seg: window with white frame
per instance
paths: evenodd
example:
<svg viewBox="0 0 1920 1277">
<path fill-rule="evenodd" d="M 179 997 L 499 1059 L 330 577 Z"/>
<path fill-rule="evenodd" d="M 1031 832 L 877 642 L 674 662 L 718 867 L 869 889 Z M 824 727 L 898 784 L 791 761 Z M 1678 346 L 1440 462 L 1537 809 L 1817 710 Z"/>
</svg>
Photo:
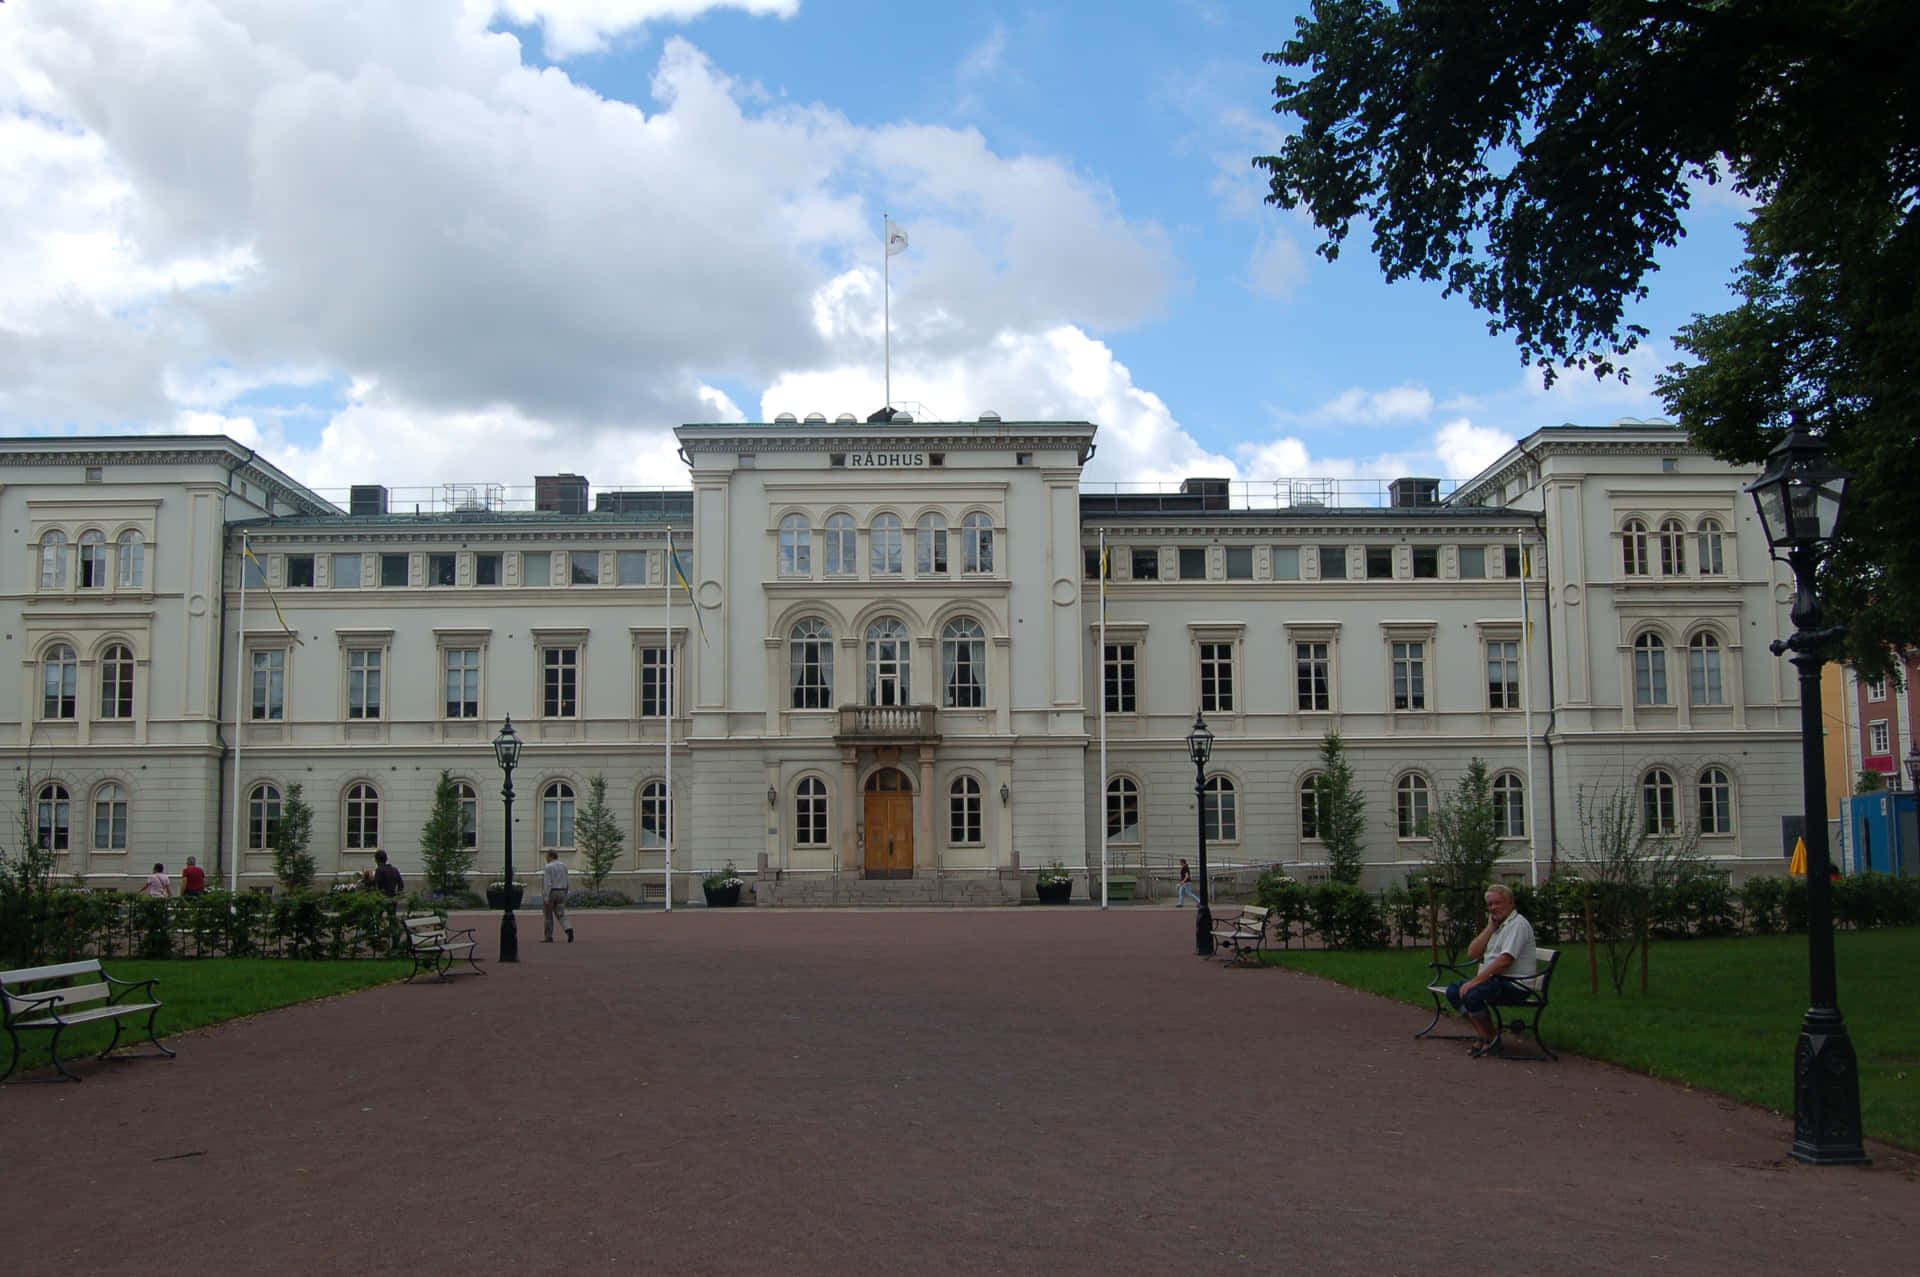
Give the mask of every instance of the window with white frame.
<svg viewBox="0 0 1920 1277">
<path fill-rule="evenodd" d="M 1526 835 L 1526 818 L 1523 781 L 1518 774 L 1507 772 L 1496 776 L 1492 783 L 1491 793 L 1494 809 L 1494 827 L 1496 838 L 1520 838 Z"/>
<path fill-rule="evenodd" d="M 108 782 L 95 790 L 93 808 L 93 850 L 105 852 L 125 851 L 128 845 L 128 804 L 124 790 L 116 783 Z"/>
<path fill-rule="evenodd" d="M 1103 665 L 1103 693 L 1106 711 L 1110 713 L 1135 713 L 1138 708 L 1138 674 L 1137 645 L 1131 642 L 1110 642 L 1105 645 Z"/>
<path fill-rule="evenodd" d="M 63 784 L 57 783 L 46 783 L 39 789 L 36 799 L 36 833 L 41 848 L 59 853 L 70 849 L 70 794 Z"/>
<path fill-rule="evenodd" d="M 1891 753 L 1889 721 L 1884 719 L 1872 720 L 1868 725 L 1869 742 L 1868 753 L 1876 755 L 1885 755 Z"/>
<path fill-rule="evenodd" d="M 910 703 L 911 687 L 910 665 L 911 657 L 911 636 L 905 625 L 896 618 L 879 619 L 869 626 L 866 637 L 866 703 L 870 706 L 904 706 Z"/>
<path fill-rule="evenodd" d="M 1875 679 L 1865 683 L 1867 702 L 1879 702 L 1886 700 L 1886 685 L 1883 680 Z"/>
<path fill-rule="evenodd" d="M 1702 575 L 1717 576 L 1725 574 L 1723 551 L 1724 531 L 1719 519 L 1705 518 L 1699 522 L 1696 535 L 1697 571 Z"/>
<path fill-rule="evenodd" d="M 824 781 L 817 777 L 808 777 L 801 780 L 795 790 L 794 807 L 794 839 L 796 846 L 823 847 L 828 846 L 828 807 L 827 790 Z"/>
<path fill-rule="evenodd" d="M 458 845 L 465 849 L 472 850 L 477 848 L 479 807 L 478 792 L 472 784 L 466 781 L 455 781 L 455 793 L 459 811 Z"/>
<path fill-rule="evenodd" d="M 1674 833 L 1678 829 L 1677 808 L 1677 790 L 1672 774 L 1663 768 L 1654 768 L 1644 774 L 1641 785 L 1643 819 L 1642 828 L 1647 835 L 1666 835 Z"/>
<path fill-rule="evenodd" d="M 642 718 L 665 717 L 675 703 L 673 681 L 672 654 L 668 648 L 659 645 L 640 648 L 640 714 Z"/>
<path fill-rule="evenodd" d="M 356 782 L 347 788 L 345 802 L 345 846 L 351 850 L 374 850 L 380 847 L 380 806 L 378 794 L 372 785 L 364 782 Z"/>
<path fill-rule="evenodd" d="M 481 649 L 477 647 L 450 647 L 443 650 L 444 698 L 445 716 L 450 719 L 478 719 L 480 712 L 481 664 Z"/>
<path fill-rule="evenodd" d="M 1717 636 L 1702 631 L 1690 638 L 1688 646 L 1690 704 L 1698 706 L 1713 706 L 1725 704 L 1722 677 L 1722 651 Z"/>
<path fill-rule="evenodd" d="M 362 580 L 362 556 L 357 553 L 332 554 L 330 566 L 330 583 L 333 588 L 360 588 Z"/>
<path fill-rule="evenodd" d="M 107 547 L 104 534 L 97 530 L 88 530 L 80 536 L 78 546 L 79 589 L 104 589 L 110 581 Z"/>
<path fill-rule="evenodd" d="M 253 650 L 250 654 L 250 718 L 255 721 L 282 721 L 285 717 L 285 682 L 287 653 L 284 649 Z"/>
<path fill-rule="evenodd" d="M 277 839 L 282 812 L 282 798 L 280 790 L 270 783 L 261 783 L 254 786 L 249 792 L 247 837 L 249 850 L 264 850 L 272 848 Z"/>
<path fill-rule="evenodd" d="M 1140 841 L 1140 787 L 1132 777 L 1118 776 L 1108 780 L 1105 796 L 1105 820 L 1106 842 L 1116 845 L 1137 845 Z"/>
<path fill-rule="evenodd" d="M 1330 710 L 1330 643 L 1317 641 L 1295 642 L 1296 680 L 1296 708 L 1304 712 Z"/>
<path fill-rule="evenodd" d="M 545 718 L 574 718 L 579 716 L 579 649 L 574 646 L 549 646 L 540 648 L 542 677 L 542 705 Z"/>
<path fill-rule="evenodd" d="M 1323 838 L 1320 793 L 1321 774 L 1311 773 L 1301 779 L 1298 787 L 1299 811 L 1299 835 L 1302 841 L 1316 841 Z"/>
<path fill-rule="evenodd" d="M 563 781 L 553 781 L 543 789 L 541 800 L 541 850 L 570 851 L 575 845 L 575 793 L 570 784 Z"/>
<path fill-rule="evenodd" d="M 671 807 L 664 782 L 650 779 L 641 786 L 639 802 L 640 812 L 638 846 L 642 848 L 665 848 L 671 837 Z"/>
<path fill-rule="evenodd" d="M 1636 706 L 1663 706 L 1669 704 L 1666 659 L 1666 645 L 1658 634 L 1646 632 L 1635 637 L 1633 644 L 1634 695 Z"/>
<path fill-rule="evenodd" d="M 891 513 L 875 516 L 870 529 L 870 573 L 874 576 L 896 576 L 903 574 L 903 533 L 901 520 Z"/>
<path fill-rule="evenodd" d="M 985 705 L 985 660 L 986 638 L 984 629 L 973 618 L 961 617 L 948 622 L 942 632 L 942 667 L 943 705 L 952 708 L 979 708 Z"/>
<path fill-rule="evenodd" d="M 569 583 L 576 586 L 597 585 L 600 581 L 600 554 L 596 551 L 582 551 L 577 550 L 568 552 Z"/>
<path fill-rule="evenodd" d="M 1519 642 L 1505 640 L 1490 640 L 1486 645 L 1488 709 L 1508 710 L 1521 708 L 1520 663 Z"/>
<path fill-rule="evenodd" d="M 1423 775 L 1411 773 L 1401 777 L 1396 785 L 1396 836 L 1401 839 L 1422 839 L 1428 837 L 1431 795 L 1430 785 Z"/>
<path fill-rule="evenodd" d="M 1202 821 L 1204 836 L 1208 841 L 1229 842 L 1237 841 L 1237 792 L 1231 779 L 1223 775 L 1215 774 L 1207 777 L 1202 793 Z"/>
<path fill-rule="evenodd" d="M 1401 711 L 1419 711 L 1427 708 L 1426 689 L 1426 643 L 1417 641 L 1393 641 L 1391 647 L 1393 709 Z"/>
<path fill-rule="evenodd" d="M 40 575 L 39 588 L 43 590 L 66 589 L 68 577 L 68 540 L 64 532 L 56 529 L 44 532 L 40 545 Z"/>
<path fill-rule="evenodd" d="M 645 586 L 650 583 L 649 562 L 649 552 L 645 550 L 623 550 L 615 552 L 616 583 L 623 586 Z M 492 580 L 480 581 L 476 570 L 476 584 L 498 584 L 497 570 Z M 476 569 L 479 565 L 476 559 Z"/>
<path fill-rule="evenodd" d="M 368 720 L 380 718 L 382 713 L 384 652 L 380 649 L 366 648 L 352 648 L 347 651 L 347 717 L 351 720 Z"/>
<path fill-rule="evenodd" d="M 120 588 L 144 588 L 145 573 L 144 569 L 145 547 L 142 535 L 138 530 L 127 530 L 120 535 L 117 542 L 117 579 Z"/>
<path fill-rule="evenodd" d="M 795 513 L 785 516 L 781 522 L 779 532 L 779 575 L 806 577 L 811 576 L 811 524 L 805 515 Z"/>
<path fill-rule="evenodd" d="M 1645 523 L 1637 519 L 1629 519 L 1622 526 L 1622 540 L 1623 574 L 1630 576 L 1645 576 L 1649 574 L 1647 531 Z"/>
<path fill-rule="evenodd" d="M 1701 772 L 1698 782 L 1699 827 L 1701 835 L 1724 835 L 1733 833 L 1732 786 L 1727 772 L 1717 767 L 1709 767 Z"/>
<path fill-rule="evenodd" d="M 992 516 L 976 511 L 965 516 L 962 522 L 962 573 L 972 575 L 988 575 L 994 572 L 994 549 L 995 531 Z"/>
<path fill-rule="evenodd" d="M 41 718 L 49 720 L 73 720 L 77 714 L 77 683 L 78 667 L 77 656 L 73 647 L 64 643 L 56 643 L 46 649 L 42 662 L 42 699 Z"/>
<path fill-rule="evenodd" d="M 842 513 L 830 516 L 825 523 L 824 533 L 825 573 L 829 577 L 856 576 L 858 572 L 856 529 L 854 521 L 850 515 Z"/>
<path fill-rule="evenodd" d="M 953 779 L 949 789 L 949 843 L 953 845 L 977 845 L 983 841 L 983 815 L 981 786 L 977 779 L 970 776 L 963 776 Z"/>
<path fill-rule="evenodd" d="M 945 518 L 937 514 L 926 514 L 921 517 L 916 528 L 916 570 L 919 575 L 945 575 L 948 571 L 948 526 Z"/>
<path fill-rule="evenodd" d="M 130 719 L 134 714 L 134 659 L 131 649 L 125 644 L 115 643 L 107 646 L 102 653 L 98 665 L 100 684 L 100 698 L 99 715 L 102 719 Z"/>
<path fill-rule="evenodd" d="M 1235 708 L 1234 665 L 1234 644 L 1229 641 L 1203 641 L 1198 644 L 1200 709 L 1204 712 L 1232 713 Z"/>
<path fill-rule="evenodd" d="M 1666 519 L 1660 524 L 1658 537 L 1661 572 L 1663 576 L 1677 576 L 1685 573 L 1685 547 L 1687 538 L 1684 526 L 1678 519 Z"/>
<path fill-rule="evenodd" d="M 823 619 L 806 617 L 793 627 L 789 635 L 790 707 L 797 709 L 827 709 L 833 707 L 833 670 L 834 652 L 831 628 Z"/>
</svg>

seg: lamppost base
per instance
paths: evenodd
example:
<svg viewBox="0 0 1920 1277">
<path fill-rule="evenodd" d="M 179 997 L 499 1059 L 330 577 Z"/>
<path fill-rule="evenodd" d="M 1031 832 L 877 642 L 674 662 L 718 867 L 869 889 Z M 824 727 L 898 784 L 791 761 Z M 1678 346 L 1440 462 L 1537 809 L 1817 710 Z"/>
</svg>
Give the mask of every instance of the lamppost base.
<svg viewBox="0 0 1920 1277">
<path fill-rule="evenodd" d="M 1794 1057 L 1795 1137 L 1790 1156 L 1802 1162 L 1826 1165 L 1870 1164 L 1862 1143 L 1856 1057 L 1841 1014 L 1836 1008 L 1812 1008 L 1806 1014 Z"/>
<path fill-rule="evenodd" d="M 1209 957 L 1213 954 L 1212 917 L 1209 905 L 1203 903 L 1197 906 L 1196 913 L 1195 950 L 1196 956 Z"/>
<path fill-rule="evenodd" d="M 503 913 L 501 921 L 498 961 L 502 963 L 518 962 L 517 924 L 515 915 L 510 909 Z"/>
</svg>

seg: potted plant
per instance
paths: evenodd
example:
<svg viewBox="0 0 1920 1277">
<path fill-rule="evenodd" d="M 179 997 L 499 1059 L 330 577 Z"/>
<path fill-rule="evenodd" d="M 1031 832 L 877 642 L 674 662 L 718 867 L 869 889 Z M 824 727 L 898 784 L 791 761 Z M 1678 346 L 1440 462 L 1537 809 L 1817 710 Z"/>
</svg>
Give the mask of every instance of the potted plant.
<svg viewBox="0 0 1920 1277">
<path fill-rule="evenodd" d="M 1057 859 L 1051 861 L 1037 873 L 1035 885 L 1040 904 L 1062 904 L 1068 902 L 1072 888 L 1072 877 Z"/>
<path fill-rule="evenodd" d="M 525 887 L 519 882 L 508 883 L 502 880 L 494 880 L 487 885 L 486 894 L 488 908 L 493 910 L 512 909 L 520 909 Z M 507 903 L 510 895 L 511 904 Z"/>
<path fill-rule="evenodd" d="M 703 890 L 708 907 L 737 907 L 744 880 L 738 874 L 732 862 L 728 861 L 723 868 L 708 873 L 702 880 Z"/>
</svg>

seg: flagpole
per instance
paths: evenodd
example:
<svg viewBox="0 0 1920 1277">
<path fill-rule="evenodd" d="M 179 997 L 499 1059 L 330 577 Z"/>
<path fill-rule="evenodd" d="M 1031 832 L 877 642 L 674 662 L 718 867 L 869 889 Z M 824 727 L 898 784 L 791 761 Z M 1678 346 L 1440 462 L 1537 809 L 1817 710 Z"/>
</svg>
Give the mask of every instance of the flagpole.
<svg viewBox="0 0 1920 1277">
<path fill-rule="evenodd" d="M 1527 590 L 1528 566 L 1524 534 L 1516 532 L 1516 538 L 1521 563 L 1520 582 L 1522 633 L 1522 692 L 1525 734 L 1527 818 L 1528 822 L 1530 879 L 1532 885 L 1538 886 L 1537 813 L 1533 759 L 1533 737 L 1531 707 L 1530 644 L 1530 614 Z"/>
<path fill-rule="evenodd" d="M 666 677 L 666 717 L 663 735 L 665 754 L 665 809 L 666 827 L 664 844 L 666 852 L 663 872 L 665 910 L 670 913 L 672 909 L 671 890 L 671 865 L 673 850 L 674 810 L 672 779 L 672 755 L 671 738 L 674 708 L 672 616 L 673 580 L 677 567 L 672 530 L 670 526 L 667 530 L 668 559 L 663 577 L 666 591 L 665 638 L 667 656 Z"/>
<path fill-rule="evenodd" d="M 1105 680 L 1108 554 L 1105 528 L 1099 532 L 1099 640 L 1097 657 L 1100 741 L 1100 775 L 1099 826 L 1101 837 L 1101 909 L 1108 909 L 1109 899 L 1108 865 L 1109 821 L 1107 813 L 1108 766 L 1107 749 L 1107 698 L 1105 692 Z"/>
<path fill-rule="evenodd" d="M 230 806 L 231 810 L 229 888 L 231 894 L 237 894 L 237 876 L 240 846 L 241 707 L 251 691 L 246 683 L 244 638 L 245 632 L 246 567 L 249 556 L 247 534 L 243 531 L 241 535 L 241 554 L 239 560 L 239 600 L 236 643 L 235 705 L 233 723 L 233 771 Z"/>
<path fill-rule="evenodd" d="M 891 409 L 890 372 L 890 261 L 892 254 L 890 226 L 890 215 L 883 211 L 883 305 L 885 405 Z"/>
</svg>

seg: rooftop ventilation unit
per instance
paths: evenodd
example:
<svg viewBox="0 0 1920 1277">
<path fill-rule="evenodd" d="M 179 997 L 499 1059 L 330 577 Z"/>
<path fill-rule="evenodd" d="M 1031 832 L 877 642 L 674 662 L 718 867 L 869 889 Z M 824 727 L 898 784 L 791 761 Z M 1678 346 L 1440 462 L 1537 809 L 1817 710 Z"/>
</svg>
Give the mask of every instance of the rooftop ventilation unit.
<svg viewBox="0 0 1920 1277">
<path fill-rule="evenodd" d="M 980 412 L 978 420 L 983 423 L 999 423 L 1002 419 L 1000 414 L 991 410 Z"/>
<path fill-rule="evenodd" d="M 1204 509 L 1227 509 L 1229 504 L 1229 480 L 1224 478 L 1202 478 L 1194 477 L 1183 480 L 1179 491 L 1184 495 L 1201 497 L 1200 506 Z"/>
<path fill-rule="evenodd" d="M 891 420 L 896 423 L 912 423 L 914 419 L 911 414 L 896 410 L 893 414 Z"/>
<path fill-rule="evenodd" d="M 1430 506 L 1438 504 L 1440 480 L 1436 478 L 1414 477 L 1403 477 L 1389 482 L 1390 504 L 1394 507 L 1407 507 Z"/>
<path fill-rule="evenodd" d="M 823 413 L 817 412 L 811 412 L 803 419 L 807 424 L 825 423 L 827 419 Z"/>
<path fill-rule="evenodd" d="M 774 424 L 797 424 L 797 417 L 791 412 L 783 412 L 776 415 L 774 419 Z"/>
<path fill-rule="evenodd" d="M 588 480 L 583 476 L 572 474 L 535 476 L 535 510 L 568 514 L 585 514 L 588 509 Z"/>
<path fill-rule="evenodd" d="M 350 515 L 384 515 L 388 513 L 388 489 L 381 485 L 352 485 L 350 489 L 350 500 L 349 511 Z"/>
<path fill-rule="evenodd" d="M 841 424 L 857 424 L 858 420 L 857 415 L 849 412 L 844 412 L 837 415 L 835 419 L 836 423 Z"/>
</svg>

